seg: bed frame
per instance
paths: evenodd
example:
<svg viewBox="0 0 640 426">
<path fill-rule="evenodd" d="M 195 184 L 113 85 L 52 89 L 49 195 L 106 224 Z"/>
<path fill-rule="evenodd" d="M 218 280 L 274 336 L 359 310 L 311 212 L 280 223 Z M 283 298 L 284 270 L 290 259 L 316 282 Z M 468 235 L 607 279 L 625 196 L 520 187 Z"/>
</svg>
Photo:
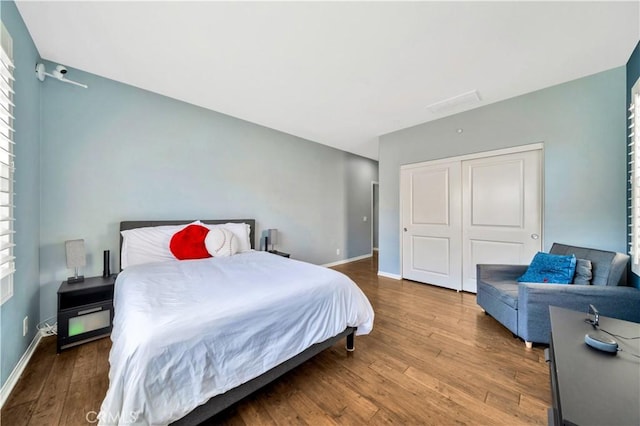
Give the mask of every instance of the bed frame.
<svg viewBox="0 0 640 426">
<path fill-rule="evenodd" d="M 170 424 L 176 426 L 197 425 L 209 419 L 252 393 L 277 379 L 284 374 L 305 362 L 314 356 L 337 343 L 341 338 L 346 337 L 346 350 L 352 352 L 355 348 L 355 327 L 348 327 L 340 333 L 322 342 L 316 343 L 299 354 L 255 378 L 222 394 L 213 397 L 203 405 L 199 406 L 182 418 Z M 195 220 L 170 220 L 168 221 L 124 221 L 120 223 L 120 231 L 144 227 L 187 224 Z M 209 224 L 240 223 L 246 223 L 250 225 L 250 239 L 251 247 L 255 249 L 255 219 L 224 219 L 222 220 L 200 220 L 204 223 Z M 122 248 L 122 235 L 120 241 L 120 253 Z"/>
</svg>

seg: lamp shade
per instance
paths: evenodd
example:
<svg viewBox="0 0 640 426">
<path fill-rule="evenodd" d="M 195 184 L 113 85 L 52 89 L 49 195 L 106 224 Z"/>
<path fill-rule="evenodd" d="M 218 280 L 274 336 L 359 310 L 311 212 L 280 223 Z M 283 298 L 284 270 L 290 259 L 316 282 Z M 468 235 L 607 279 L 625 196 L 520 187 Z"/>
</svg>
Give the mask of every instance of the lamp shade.
<svg viewBox="0 0 640 426">
<path fill-rule="evenodd" d="M 79 239 L 75 240 L 69 240 L 65 242 L 66 260 L 67 267 L 71 269 L 80 267 L 84 267 L 86 264 L 86 259 L 85 248 L 83 239 Z"/>
<path fill-rule="evenodd" d="M 273 246 L 274 245 L 277 243 L 277 238 L 278 230 L 276 229 L 268 229 L 267 234 L 269 243 Z"/>
</svg>

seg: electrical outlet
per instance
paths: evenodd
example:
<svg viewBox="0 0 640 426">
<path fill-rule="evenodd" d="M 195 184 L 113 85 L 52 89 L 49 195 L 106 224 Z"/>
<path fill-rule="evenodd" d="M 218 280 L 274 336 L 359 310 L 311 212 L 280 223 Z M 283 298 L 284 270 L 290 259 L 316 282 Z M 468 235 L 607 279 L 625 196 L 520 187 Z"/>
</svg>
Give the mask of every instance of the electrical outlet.
<svg viewBox="0 0 640 426">
<path fill-rule="evenodd" d="M 336 255 L 340 255 L 340 249 L 338 249 L 340 248 L 336 249 Z"/>
<path fill-rule="evenodd" d="M 23 318 L 23 337 L 27 335 L 28 331 L 28 316 L 25 316 L 24 320 Z"/>
</svg>

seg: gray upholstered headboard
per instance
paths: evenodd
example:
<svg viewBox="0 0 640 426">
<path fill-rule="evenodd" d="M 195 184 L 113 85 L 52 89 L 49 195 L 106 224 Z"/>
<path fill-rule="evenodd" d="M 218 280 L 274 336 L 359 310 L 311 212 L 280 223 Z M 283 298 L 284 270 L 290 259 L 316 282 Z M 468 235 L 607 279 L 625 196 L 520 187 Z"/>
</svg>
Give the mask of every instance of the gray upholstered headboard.
<svg viewBox="0 0 640 426">
<path fill-rule="evenodd" d="M 179 225 L 193 223 L 196 220 L 149 220 L 147 221 L 124 221 L 120 222 L 120 231 L 138 228 L 171 225 Z M 214 224 L 237 223 L 245 223 L 250 225 L 250 238 L 251 248 L 255 250 L 255 219 L 222 219 L 220 220 L 202 220 L 200 221 L 206 224 Z M 120 234 L 120 247 L 119 252 L 121 257 L 122 244 L 123 240 Z"/>
</svg>

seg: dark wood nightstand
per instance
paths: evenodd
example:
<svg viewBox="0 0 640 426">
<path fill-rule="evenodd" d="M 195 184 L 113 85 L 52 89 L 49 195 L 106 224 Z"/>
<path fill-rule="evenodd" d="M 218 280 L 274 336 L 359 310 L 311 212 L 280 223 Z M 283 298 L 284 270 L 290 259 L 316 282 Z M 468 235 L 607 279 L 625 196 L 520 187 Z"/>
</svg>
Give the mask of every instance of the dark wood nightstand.
<svg viewBox="0 0 640 426">
<path fill-rule="evenodd" d="M 282 252 L 275 250 L 270 250 L 267 252 L 280 256 L 288 258 L 290 258 L 290 254 L 288 253 Z"/>
<path fill-rule="evenodd" d="M 82 282 L 70 284 L 66 281 L 62 283 L 58 291 L 58 321 L 57 352 L 59 353 L 63 350 L 86 342 L 107 336 L 111 333 L 114 312 L 113 305 L 114 284 L 117 274 L 106 277 L 93 277 L 87 278 Z"/>
</svg>

